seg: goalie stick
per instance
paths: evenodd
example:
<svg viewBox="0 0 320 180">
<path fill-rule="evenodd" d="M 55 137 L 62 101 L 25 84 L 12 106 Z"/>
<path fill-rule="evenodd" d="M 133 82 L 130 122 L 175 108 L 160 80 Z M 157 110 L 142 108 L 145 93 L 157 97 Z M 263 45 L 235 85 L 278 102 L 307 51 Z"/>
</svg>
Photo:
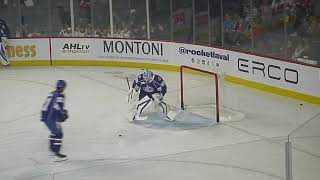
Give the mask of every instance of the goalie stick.
<svg viewBox="0 0 320 180">
<path fill-rule="evenodd" d="M 129 79 L 128 77 L 124 77 L 126 78 L 127 85 L 129 90 L 130 90 L 130 86 Z"/>
<path fill-rule="evenodd" d="M 128 77 L 124 77 L 126 78 L 127 85 L 129 90 L 130 90 L 129 78 Z M 129 94 L 128 97 L 128 101 L 129 103 L 130 99 L 132 99 L 132 96 L 133 92 Z"/>
</svg>

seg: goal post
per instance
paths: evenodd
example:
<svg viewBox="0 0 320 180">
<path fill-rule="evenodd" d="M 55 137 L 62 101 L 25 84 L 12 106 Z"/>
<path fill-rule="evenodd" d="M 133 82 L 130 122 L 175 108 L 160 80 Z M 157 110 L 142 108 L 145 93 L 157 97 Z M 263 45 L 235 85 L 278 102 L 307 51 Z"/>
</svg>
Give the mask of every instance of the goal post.
<svg viewBox="0 0 320 180">
<path fill-rule="evenodd" d="M 202 79 L 207 79 L 208 81 L 203 83 L 209 83 L 204 86 L 200 85 L 204 88 L 205 92 L 201 91 L 200 93 L 204 93 L 204 92 L 208 93 L 208 97 L 204 94 L 203 98 L 208 100 L 206 101 L 208 102 L 201 102 L 204 104 L 212 104 L 214 105 L 209 108 L 212 108 L 212 112 L 214 112 L 216 118 L 216 122 L 220 122 L 220 115 L 219 111 L 220 111 L 219 105 L 220 107 L 219 100 L 219 78 L 217 73 L 211 72 L 188 66 L 184 65 L 180 66 L 180 103 L 182 111 L 187 109 L 186 98 L 186 96 L 191 96 L 185 93 L 185 91 L 189 89 L 185 86 L 190 83 L 191 85 L 191 82 L 187 82 L 195 79 L 188 79 L 184 77 L 188 74 L 192 77 L 198 76 L 201 77 L 199 81 L 202 81 Z M 196 102 L 188 102 L 189 105 L 193 103 L 197 104 Z M 193 101 L 197 101 L 197 97 L 196 98 L 195 97 Z M 213 98 L 209 98 L 210 94 Z M 198 105 L 199 106 L 202 104 L 198 104 Z M 200 102 L 201 100 L 198 99 Z M 207 89 L 208 92 L 206 92 Z"/>
</svg>

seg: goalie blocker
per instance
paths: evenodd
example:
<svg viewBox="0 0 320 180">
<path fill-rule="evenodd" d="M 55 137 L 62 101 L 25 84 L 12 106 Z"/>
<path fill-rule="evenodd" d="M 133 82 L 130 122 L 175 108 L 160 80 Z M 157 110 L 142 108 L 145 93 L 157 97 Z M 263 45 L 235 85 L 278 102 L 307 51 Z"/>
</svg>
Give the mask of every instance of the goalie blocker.
<svg viewBox="0 0 320 180">
<path fill-rule="evenodd" d="M 163 97 L 164 97 L 167 91 L 167 87 L 164 80 L 158 75 L 154 74 L 151 70 L 146 70 L 145 72 L 137 76 L 137 77 L 132 84 L 131 89 L 129 86 L 128 101 L 131 106 L 129 113 L 129 121 L 140 120 L 146 119 L 148 117 L 142 117 L 140 116 L 143 111 L 148 108 L 153 104 L 155 106 L 159 106 L 166 119 L 172 122 L 173 118 L 168 117 L 168 105 L 163 101 Z M 127 81 L 128 83 L 128 78 Z"/>
</svg>

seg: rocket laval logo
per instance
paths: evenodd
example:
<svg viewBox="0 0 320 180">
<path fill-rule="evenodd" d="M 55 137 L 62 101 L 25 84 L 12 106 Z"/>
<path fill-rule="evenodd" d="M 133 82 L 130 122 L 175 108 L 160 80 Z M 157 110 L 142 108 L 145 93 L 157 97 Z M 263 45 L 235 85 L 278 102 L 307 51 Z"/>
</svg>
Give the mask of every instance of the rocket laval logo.
<svg viewBox="0 0 320 180">
<path fill-rule="evenodd" d="M 230 55 L 228 54 L 220 54 L 213 51 L 200 50 L 190 49 L 183 47 L 179 47 L 179 54 L 184 55 L 192 55 L 202 57 L 212 58 L 226 61 L 230 61 Z"/>
<path fill-rule="evenodd" d="M 89 53 L 90 49 L 90 45 L 81 44 L 77 43 L 68 43 L 64 44 L 64 45 L 62 49 L 62 53 L 66 53 L 79 54 L 84 54 Z"/>
</svg>

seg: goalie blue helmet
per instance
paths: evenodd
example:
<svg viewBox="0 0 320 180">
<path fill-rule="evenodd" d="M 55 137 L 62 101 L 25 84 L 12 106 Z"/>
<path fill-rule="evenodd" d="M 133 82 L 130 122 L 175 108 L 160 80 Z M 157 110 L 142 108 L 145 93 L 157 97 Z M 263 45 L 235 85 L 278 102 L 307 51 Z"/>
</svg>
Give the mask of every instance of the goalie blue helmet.
<svg viewBox="0 0 320 180">
<path fill-rule="evenodd" d="M 153 79 L 153 72 L 149 70 L 146 70 L 143 74 L 143 78 L 145 82 L 148 82 Z"/>
<path fill-rule="evenodd" d="M 66 81 L 62 80 L 58 80 L 56 84 L 56 88 L 57 90 L 64 89 L 66 86 Z"/>
</svg>

